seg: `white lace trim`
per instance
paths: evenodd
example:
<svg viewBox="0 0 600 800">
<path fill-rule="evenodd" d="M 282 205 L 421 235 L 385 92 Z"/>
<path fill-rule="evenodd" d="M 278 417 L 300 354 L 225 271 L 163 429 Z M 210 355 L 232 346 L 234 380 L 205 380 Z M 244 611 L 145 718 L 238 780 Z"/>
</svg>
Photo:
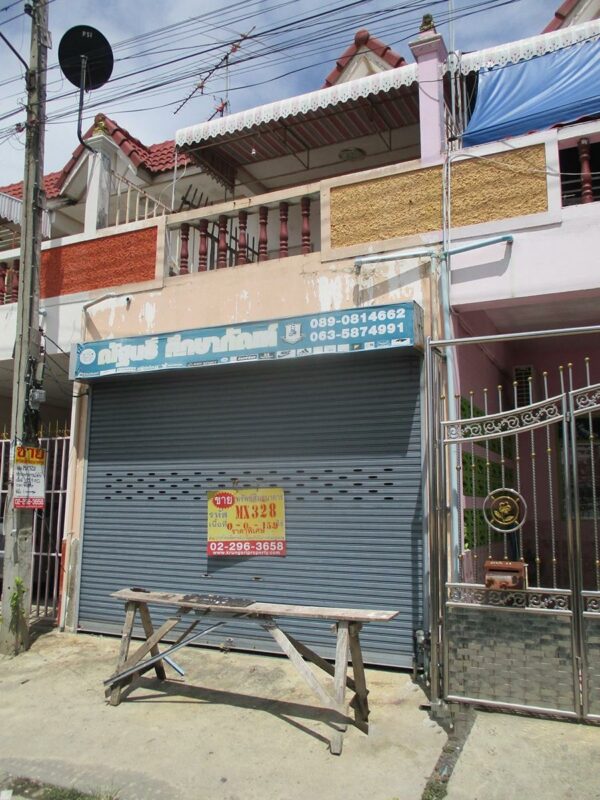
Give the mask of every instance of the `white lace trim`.
<svg viewBox="0 0 600 800">
<path fill-rule="evenodd" d="M 478 70 L 484 67 L 489 68 L 531 59 L 587 40 L 592 40 L 600 37 L 600 19 L 588 22 L 498 46 L 462 55 L 458 65 L 459 70 L 463 74 Z M 448 71 L 448 63 L 443 70 Z M 455 66 L 452 71 L 456 71 Z"/>
<path fill-rule="evenodd" d="M 189 145 L 209 140 L 216 137 L 237 132 L 261 124 L 302 114 L 382 92 L 410 85 L 417 80 L 417 64 L 410 64 L 330 87 L 250 109 L 210 121 L 178 130 L 176 134 L 176 146 Z"/>
</svg>

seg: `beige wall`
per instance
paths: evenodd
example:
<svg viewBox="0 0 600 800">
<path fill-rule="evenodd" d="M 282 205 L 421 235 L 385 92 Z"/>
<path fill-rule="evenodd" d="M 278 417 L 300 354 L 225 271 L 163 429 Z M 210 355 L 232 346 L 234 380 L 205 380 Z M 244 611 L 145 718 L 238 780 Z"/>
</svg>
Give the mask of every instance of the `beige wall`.
<svg viewBox="0 0 600 800">
<path fill-rule="evenodd" d="M 90 308 L 86 316 L 86 340 L 107 339 L 247 322 L 363 306 L 415 301 L 423 308 L 425 334 L 430 333 L 431 301 L 428 260 L 404 260 L 356 269 L 352 259 L 322 264 L 319 253 L 287 259 L 165 279 L 164 287 L 114 298 L 110 297 Z M 83 394 L 73 415 L 76 419 L 69 465 L 69 482 L 65 526 L 68 544 L 66 593 L 61 624 L 68 629 L 75 629 L 77 609 L 79 541 L 81 536 L 86 454 L 87 397 Z M 83 388 L 76 383 L 73 394 L 79 394 Z"/>
<path fill-rule="evenodd" d="M 427 233 L 441 229 L 442 211 L 442 166 L 406 171 L 340 186 L 333 186 L 330 191 L 330 247 L 334 249 Z M 451 174 L 452 224 L 455 228 L 548 211 L 545 146 L 541 144 L 517 150 L 453 163 Z"/>
<path fill-rule="evenodd" d="M 166 279 L 164 288 L 106 300 L 90 309 L 87 316 L 86 339 L 105 339 L 256 321 L 368 305 L 415 301 L 424 308 L 426 331 L 428 326 L 430 298 L 427 261 L 410 260 L 365 267 L 357 271 L 353 260 L 333 261 L 322 265 L 319 253 L 285 259 Z"/>
</svg>

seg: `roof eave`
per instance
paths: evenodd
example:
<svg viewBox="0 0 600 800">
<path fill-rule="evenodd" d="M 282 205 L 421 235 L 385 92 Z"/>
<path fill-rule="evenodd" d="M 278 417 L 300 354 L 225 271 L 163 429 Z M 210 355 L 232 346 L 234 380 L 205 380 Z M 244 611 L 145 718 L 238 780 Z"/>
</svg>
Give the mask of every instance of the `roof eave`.
<svg viewBox="0 0 600 800">
<path fill-rule="evenodd" d="M 213 140 L 221 139 L 244 130 L 250 131 L 266 124 L 281 122 L 296 117 L 300 114 L 321 109 L 332 108 L 348 100 L 363 98 L 403 86 L 408 86 L 417 81 L 417 64 L 410 64 L 373 75 L 268 104 L 263 105 L 197 125 L 177 130 L 175 139 L 177 146 L 184 149 L 200 145 L 207 145 Z"/>
</svg>

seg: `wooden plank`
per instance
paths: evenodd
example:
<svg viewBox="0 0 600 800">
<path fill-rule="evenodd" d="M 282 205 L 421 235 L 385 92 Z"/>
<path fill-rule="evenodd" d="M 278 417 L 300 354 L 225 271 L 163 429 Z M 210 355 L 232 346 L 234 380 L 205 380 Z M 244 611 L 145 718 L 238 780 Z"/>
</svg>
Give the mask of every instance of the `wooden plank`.
<svg viewBox="0 0 600 800">
<path fill-rule="evenodd" d="M 335 672 L 335 666 L 323 658 L 301 642 L 294 638 L 293 636 L 286 632 L 287 637 L 293 645 L 301 654 L 303 656 L 328 674 L 333 677 Z M 347 679 L 347 687 L 352 690 L 356 691 L 355 681 L 348 674 Z"/>
<path fill-rule="evenodd" d="M 167 619 L 160 628 L 135 651 L 135 653 L 126 660 L 115 673 L 116 674 L 121 671 L 126 670 L 138 663 L 145 655 L 149 653 L 154 646 L 158 644 L 165 635 L 180 622 L 182 618 L 185 614 L 183 612 Z"/>
<path fill-rule="evenodd" d="M 216 613 L 225 611 L 249 614 L 288 617 L 302 617 L 318 619 L 329 619 L 334 621 L 363 622 L 386 622 L 397 616 L 401 612 L 394 610 L 340 608 L 313 606 L 302 606 L 257 602 L 244 606 L 226 606 L 215 604 L 196 602 L 190 599 L 185 600 L 186 595 L 178 593 L 170 593 L 149 591 L 137 592 L 130 589 L 122 589 L 110 595 L 119 600 L 126 601 L 145 602 L 149 604 L 178 606 L 195 609 L 206 609 Z"/>
<path fill-rule="evenodd" d="M 154 630 L 150 613 L 148 606 L 144 603 L 139 604 L 139 611 L 146 638 L 151 639 L 154 633 Z M 162 661 L 158 661 L 154 666 L 157 678 L 160 680 L 166 680 L 166 675 L 164 666 Z M 158 656 L 160 651 L 157 644 L 150 648 L 150 654 L 153 656 Z"/>
<path fill-rule="evenodd" d="M 118 673 L 123 667 L 127 660 L 136 611 L 138 606 L 133 602 L 127 602 L 125 608 L 125 617 L 116 671 Z M 121 685 L 112 687 L 109 698 L 110 705 L 115 706 L 119 704 L 120 700 Z"/>
<path fill-rule="evenodd" d="M 341 620 L 338 624 L 334 681 L 334 695 L 336 703 L 341 710 L 341 713 L 346 714 L 345 700 L 346 682 L 349 654 L 349 623 Z M 336 730 L 334 730 L 331 738 L 330 747 L 331 753 L 335 755 L 340 755 L 342 751 L 343 741 L 343 734 L 347 728 L 346 724 L 336 724 Z"/>
<path fill-rule="evenodd" d="M 299 674 L 308 686 L 319 699 L 328 707 L 343 714 L 342 709 L 336 702 L 334 697 L 324 688 L 300 654 L 294 647 L 285 633 L 278 627 L 274 621 L 264 621 L 260 623 L 265 630 L 269 632 L 284 653 L 290 660 Z"/>
<path fill-rule="evenodd" d="M 368 696 L 368 692 L 359 636 L 360 624 L 351 624 L 349 627 L 349 640 L 350 654 L 356 688 L 356 696 L 351 704 L 355 712 L 355 721 L 357 725 L 363 732 L 368 733 L 368 719 L 369 715 Z"/>
</svg>

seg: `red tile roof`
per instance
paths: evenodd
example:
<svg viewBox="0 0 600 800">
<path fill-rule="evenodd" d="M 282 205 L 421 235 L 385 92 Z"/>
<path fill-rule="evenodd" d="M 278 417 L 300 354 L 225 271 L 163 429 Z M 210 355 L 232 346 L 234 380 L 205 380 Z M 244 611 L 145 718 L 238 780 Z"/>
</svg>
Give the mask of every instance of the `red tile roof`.
<svg viewBox="0 0 600 800">
<path fill-rule="evenodd" d="M 83 135 L 84 139 L 90 138 L 98 128 L 108 135 L 120 148 L 136 167 L 142 167 L 152 174 L 158 174 L 173 169 L 175 164 L 175 141 L 169 140 L 147 146 L 111 119 L 102 114 L 97 114 L 93 124 Z M 339 58 L 334 68 L 324 81 L 323 89 L 336 83 L 344 69 L 361 48 L 365 46 L 387 63 L 393 68 L 401 66 L 406 63 L 405 59 L 375 37 L 371 36 L 368 30 L 362 29 L 356 33 L 354 42 Z M 79 144 L 62 170 L 44 175 L 44 187 L 48 200 L 60 196 L 64 182 L 84 151 L 83 145 Z M 20 199 L 22 195 L 22 181 L 8 186 L 0 187 L 0 191 Z M 177 166 L 193 163 L 192 157 L 180 151 L 177 155 Z"/>
<path fill-rule="evenodd" d="M 560 29 L 563 25 L 568 15 L 575 9 L 579 2 L 579 0 L 565 0 L 555 12 L 553 18 L 541 33 L 548 33 Z"/>
<path fill-rule="evenodd" d="M 400 67 L 406 63 L 405 59 L 394 51 L 388 46 L 375 37 L 371 36 L 368 30 L 362 29 L 356 33 L 354 42 L 342 55 L 337 61 L 335 67 L 326 78 L 322 88 L 326 88 L 335 84 L 350 61 L 359 51 L 361 47 L 366 47 L 389 64 L 391 68 Z"/>
<path fill-rule="evenodd" d="M 97 114 L 93 123 L 83 136 L 84 140 L 90 138 L 95 131 L 101 130 L 113 140 L 136 167 L 142 167 L 152 174 L 157 174 L 173 169 L 175 162 L 175 140 L 170 140 L 147 146 L 133 136 L 114 121 L 102 114 Z M 79 144 L 62 170 L 44 175 L 44 189 L 49 200 L 60 196 L 64 182 L 84 151 L 83 145 Z M 19 182 L 0 188 L 0 192 L 22 199 L 23 184 Z M 191 157 L 184 153 L 178 153 L 177 158 L 178 167 L 191 162 Z"/>
<path fill-rule="evenodd" d="M 44 189 L 48 198 L 57 197 L 60 193 L 60 185 L 62 174 L 62 170 L 44 175 Z M 17 199 L 22 199 L 23 190 L 23 186 L 22 182 L 18 182 L 0 188 L 0 193 L 7 194 Z"/>
</svg>

